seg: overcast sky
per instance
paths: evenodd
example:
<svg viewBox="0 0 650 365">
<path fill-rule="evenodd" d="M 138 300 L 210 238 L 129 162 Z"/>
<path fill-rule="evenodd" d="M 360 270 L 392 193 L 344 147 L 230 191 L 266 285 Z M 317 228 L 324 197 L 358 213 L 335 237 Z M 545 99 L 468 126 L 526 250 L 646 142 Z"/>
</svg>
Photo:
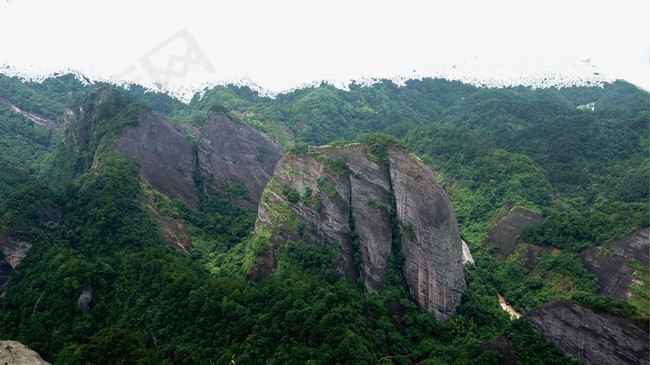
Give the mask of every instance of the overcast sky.
<svg viewBox="0 0 650 365">
<path fill-rule="evenodd" d="M 366 77 L 412 76 L 413 72 L 479 80 L 529 80 L 545 73 L 557 78 L 573 74 L 579 78 L 596 72 L 611 78 L 624 78 L 650 91 L 650 1 L 568 1 L 451 1 L 432 4 L 422 1 L 228 1 L 208 5 L 208 1 L 108 1 L 0 0 L 0 63 L 22 70 L 45 72 L 69 68 L 106 78 L 118 78 L 146 83 L 154 81 L 190 85 L 248 77 L 263 88 L 280 91 L 319 79 L 344 80 Z M 182 62 L 189 55 L 191 63 Z"/>
</svg>

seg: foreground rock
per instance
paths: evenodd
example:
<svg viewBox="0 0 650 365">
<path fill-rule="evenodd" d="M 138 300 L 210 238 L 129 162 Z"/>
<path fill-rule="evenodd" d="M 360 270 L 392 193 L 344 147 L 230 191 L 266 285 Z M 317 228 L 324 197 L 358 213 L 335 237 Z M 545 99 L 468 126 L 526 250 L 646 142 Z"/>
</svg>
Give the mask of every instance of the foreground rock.
<svg viewBox="0 0 650 365">
<path fill-rule="evenodd" d="M 49 363 L 43 360 L 38 353 L 37 353 L 20 343 L 15 341 L 0 341 L 0 364 L 15 365 L 49 365 Z"/>
<path fill-rule="evenodd" d="M 524 207 L 513 204 L 506 206 L 498 213 L 493 222 L 493 226 L 488 234 L 487 243 L 487 247 L 496 247 L 496 255 L 500 257 L 505 257 L 513 253 L 518 248 L 517 239 L 522 230 L 527 227 L 541 223 L 544 219 L 541 213 L 533 211 Z"/>
<path fill-rule="evenodd" d="M 252 275 L 258 277 L 270 271 L 276 264 L 274 251 L 290 241 L 300 241 L 315 245 L 328 245 L 338 253 L 339 259 L 334 264 L 341 277 L 362 277 L 366 293 L 377 293 L 385 288 L 388 263 L 393 253 L 394 232 L 391 228 L 392 218 L 396 220 L 404 259 L 403 271 L 409 291 L 421 309 L 433 313 L 440 319 L 446 319 L 453 313 L 465 288 L 462 266 L 462 245 L 454 212 L 445 193 L 427 166 L 407 151 L 389 147 L 384 160 L 372 155 L 365 144 L 350 144 L 342 147 L 328 147 L 307 149 L 299 153 L 289 153 L 278 162 L 273 177 L 267 186 L 259 206 L 257 232 L 270 229 L 273 246 L 267 257 L 259 258 L 251 268 Z"/>
<path fill-rule="evenodd" d="M 629 320 L 595 312 L 580 305 L 568 302 L 551 302 L 538 307 L 526 313 L 523 317 L 530 320 L 534 329 L 564 351 L 573 357 L 587 364 L 640 364 L 647 363 L 650 353 L 649 349 L 647 323 L 644 330 Z"/>
<path fill-rule="evenodd" d="M 599 294 L 612 297 L 621 300 L 627 300 L 632 294 L 629 289 L 631 284 L 643 285 L 643 283 L 635 280 L 635 277 L 638 273 L 635 269 L 629 266 L 628 262 L 634 260 L 646 266 L 650 265 L 649 254 L 649 238 L 650 228 L 645 228 L 633 233 L 625 236 L 621 238 L 600 246 L 590 248 L 582 252 L 581 256 L 587 270 L 597 276 L 599 280 Z"/>
</svg>

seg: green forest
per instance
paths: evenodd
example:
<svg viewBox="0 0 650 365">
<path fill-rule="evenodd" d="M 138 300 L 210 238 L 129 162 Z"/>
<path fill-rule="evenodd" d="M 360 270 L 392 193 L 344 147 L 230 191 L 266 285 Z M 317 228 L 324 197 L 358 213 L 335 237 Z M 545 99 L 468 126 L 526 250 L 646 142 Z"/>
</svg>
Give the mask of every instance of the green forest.
<svg viewBox="0 0 650 365">
<path fill-rule="evenodd" d="M 650 180 L 648 92 L 621 80 L 601 86 L 534 89 L 523 87 L 491 89 L 440 79 L 410 80 L 401 88 L 386 79 L 369 87 L 352 84 L 348 92 L 324 83 L 267 98 L 244 86 L 214 86 L 185 104 L 163 93 L 150 92 L 138 86 L 121 87 L 98 84 L 63 74 L 38 83 L 0 75 L 0 99 L 58 122 L 58 130 L 44 130 L 0 103 L 0 234 L 19 235 L 33 243 L 0 301 L 0 339 L 18 340 L 55 364 L 500 364 L 501 353 L 485 343 L 505 338 L 520 364 L 571 364 L 577 362 L 534 331 L 526 318 L 512 320 L 499 304 L 497 292 L 522 314 L 544 303 L 560 300 L 576 302 L 600 312 L 647 322 L 650 274 L 647 267 L 633 262 L 645 283 L 628 302 L 598 295 L 598 279 L 585 268 L 579 253 L 649 226 Z M 419 156 L 435 173 L 448 192 L 462 238 L 467 242 L 476 264 L 464 266 L 467 288 L 453 318 L 443 322 L 419 310 L 403 286 L 399 264 L 394 262 L 388 288 L 379 295 L 367 295 L 355 280 L 340 280 L 331 266 L 333 252 L 326 247 L 293 242 L 277 251 L 282 263 L 265 281 L 252 280 L 247 273 L 251 258 L 268 250 L 268 232 L 255 232 L 256 214 L 236 204 L 247 192 L 241 185 L 229 184 L 226 195 L 209 195 L 201 188 L 197 207 L 166 196 L 147 184 L 135 160 L 114 150 L 115 141 L 125 127 L 136 125 L 138 110 L 151 111 L 170 121 L 195 146 L 211 112 L 222 111 L 234 123 L 247 124 L 294 154 L 312 146 L 358 141 L 373 144 L 395 143 Z M 518 256 L 498 257 L 484 244 L 496 213 L 512 202 L 542 213 L 546 220 L 521 232 L 520 240 L 543 248 L 537 268 L 529 271 Z M 161 240 L 162 226 L 151 209 L 176 222 L 184 221 L 193 248 L 187 254 Z M 96 110 L 83 116 L 85 143 L 73 146 L 65 141 L 81 132 L 64 118 L 67 109 Z M 86 288 L 93 289 L 89 311 L 81 312 L 76 299 Z M 144 202 L 151 195 L 156 197 L 153 206 Z M 109 94 L 98 104 L 97 94 Z M 45 224 L 56 215 L 57 224 Z M 594 109 L 580 107 L 594 102 Z"/>
</svg>

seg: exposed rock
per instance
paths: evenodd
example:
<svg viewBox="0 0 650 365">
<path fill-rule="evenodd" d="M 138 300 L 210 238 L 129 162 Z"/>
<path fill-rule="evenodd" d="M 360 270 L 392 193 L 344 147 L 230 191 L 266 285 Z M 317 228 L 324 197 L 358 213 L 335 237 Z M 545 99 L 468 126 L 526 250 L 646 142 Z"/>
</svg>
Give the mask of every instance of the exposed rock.
<svg viewBox="0 0 650 365">
<path fill-rule="evenodd" d="M 649 257 L 649 238 L 650 228 L 645 228 L 636 232 L 597 247 L 592 247 L 582 252 L 581 256 L 587 270 L 597 276 L 599 280 L 599 294 L 612 297 L 621 300 L 626 300 L 632 295 L 629 291 L 630 284 L 634 282 L 637 271 L 626 264 L 630 260 L 635 260 L 644 265 L 648 266 L 650 262 Z"/>
<path fill-rule="evenodd" d="M 505 257 L 513 253 L 517 248 L 517 239 L 522 230 L 529 226 L 541 223 L 544 219 L 541 213 L 533 211 L 521 206 L 512 204 L 504 207 L 497 215 L 494 220 L 492 229 L 488 232 L 487 247 L 496 246 L 496 255 L 500 257 Z"/>
<path fill-rule="evenodd" d="M 90 303 L 92 300 L 92 288 L 90 287 L 85 287 L 79 297 L 77 302 L 78 306 L 82 313 L 86 313 L 89 312 L 90 308 Z"/>
<path fill-rule="evenodd" d="M 198 158 L 201 171 L 205 177 L 206 189 L 208 193 L 228 194 L 229 184 L 243 184 L 247 191 L 246 196 L 241 196 L 235 201 L 248 209 L 254 210 L 257 208 L 262 192 L 273 172 L 275 165 L 285 152 L 282 148 L 246 124 L 234 125 L 224 114 L 214 113 L 209 116 L 207 125 L 204 127 L 199 144 Z"/>
<path fill-rule="evenodd" d="M 466 242 L 465 241 L 461 239 L 462 245 L 462 262 L 463 266 L 467 265 L 467 263 L 475 264 L 473 257 Z"/>
<path fill-rule="evenodd" d="M 344 146 L 315 148 L 298 155 L 289 153 L 280 160 L 259 204 L 257 233 L 264 229 L 270 230 L 274 248 L 267 257 L 258 259 L 251 269 L 252 276 L 271 270 L 261 266 L 275 263 L 273 250 L 292 240 L 317 245 L 329 245 L 341 255 L 335 266 L 340 274 L 354 277 L 361 274 L 366 292 L 377 293 L 385 288 L 386 269 L 393 250 L 390 212 L 394 210 L 401 227 L 402 249 L 405 256 L 404 273 L 409 290 L 422 310 L 433 312 L 441 320 L 452 314 L 458 304 L 465 285 L 461 262 L 462 246 L 454 213 L 446 195 L 427 166 L 407 151 L 388 149 L 389 164 L 371 157 L 366 146 L 361 144 L 351 144 Z M 357 268 L 355 253 L 362 259 Z M 390 199 L 394 195 L 395 208 Z"/>
<path fill-rule="evenodd" d="M 402 247 L 405 257 L 404 270 L 408 288 L 422 310 L 435 313 L 437 318 L 446 319 L 453 313 L 466 286 L 462 269 L 462 245 L 455 215 L 447 196 L 428 167 L 418 159 L 406 151 L 389 148 L 388 153 L 390 164 L 391 185 L 394 193 L 397 216 L 400 222 L 402 237 Z"/>
<path fill-rule="evenodd" d="M 322 149 L 322 152 L 334 158 L 343 158 L 353 174 L 349 180 L 350 188 L 352 214 L 354 219 L 354 227 L 359 239 L 359 246 L 363 263 L 362 268 L 366 292 L 379 293 L 385 288 L 385 278 L 388 262 L 392 249 L 392 235 L 390 223 L 390 215 L 387 208 L 391 206 L 390 199 L 390 184 L 388 168 L 385 164 L 373 161 L 367 157 L 368 152 L 365 145 L 357 144 L 346 148 Z M 374 198 L 375 206 L 369 206 L 373 200 Z"/>
<path fill-rule="evenodd" d="M 117 141 L 115 146 L 116 150 L 132 157 L 139 163 L 141 172 L 147 182 L 158 190 L 171 198 L 179 198 L 194 207 L 198 207 L 198 198 L 193 174 L 196 164 L 196 157 L 191 143 L 168 123 L 153 113 L 143 110 L 138 113 L 138 126 L 125 128 Z"/>
<path fill-rule="evenodd" d="M 0 364 L 5 365 L 49 365 L 49 363 L 44 361 L 39 354 L 33 351 L 21 343 L 14 341 L 0 341 Z"/>
<path fill-rule="evenodd" d="M 31 230 L 40 228 L 55 229 L 59 225 L 61 218 L 61 211 L 55 207 L 45 205 L 40 207 L 38 211 L 40 215 L 35 220 L 25 224 L 17 224 L 13 222 L 6 223 L 6 227 L 10 228 L 11 233 L 5 232 L 0 232 L 0 298 L 4 293 L 10 282 L 12 273 L 21 262 L 25 258 L 33 243 L 28 234 Z"/>
<path fill-rule="evenodd" d="M 161 237 L 164 242 L 174 247 L 180 248 L 184 253 L 189 254 L 192 244 L 191 237 L 188 230 L 186 222 L 180 218 L 172 218 L 161 213 L 156 201 L 160 196 L 154 191 L 149 191 L 147 195 L 145 195 L 144 204 L 149 208 L 149 212 L 160 225 L 161 229 Z M 133 251 L 132 247 L 129 248 Z"/>
<path fill-rule="evenodd" d="M 20 237 L 13 236 L 6 233 L 0 233 L 0 249 L 3 253 L 6 261 L 12 268 L 16 268 L 25 257 L 27 253 L 27 251 L 31 248 L 33 243 L 29 239 Z"/>
<path fill-rule="evenodd" d="M 522 245 L 524 245 L 525 251 L 525 256 L 526 260 L 524 265 L 529 272 L 532 272 L 537 266 L 544 252 L 544 248 L 536 245 L 526 243 Z"/>
<path fill-rule="evenodd" d="M 19 108 L 19 107 L 13 104 L 6 99 L 0 98 L 0 105 L 3 105 L 7 107 L 12 111 L 32 121 L 34 126 L 37 128 L 44 128 L 52 130 L 58 129 L 58 125 L 55 121 L 32 112 L 28 112 Z"/>
<path fill-rule="evenodd" d="M 277 164 L 273 178 L 265 190 L 259 206 L 257 232 L 262 224 L 272 230 L 272 241 L 275 247 L 285 244 L 290 241 L 301 241 L 316 245 L 331 245 L 340 255 L 341 259 L 336 262 L 335 266 L 341 276 L 359 277 L 354 261 L 354 251 L 352 247 L 352 231 L 350 225 L 350 181 L 348 175 L 332 173 L 328 170 L 327 162 L 308 155 L 302 156 L 287 154 Z M 310 195 L 309 202 L 305 203 L 291 202 L 283 193 L 283 187 L 292 188 L 302 196 Z M 304 226 L 302 233 L 299 227 L 301 221 Z"/>
<path fill-rule="evenodd" d="M 580 305 L 568 302 L 551 302 L 535 308 L 525 314 L 523 318 L 530 320 L 534 329 L 564 351 L 573 357 L 587 364 L 638 364 L 647 363 L 650 353 L 649 348 L 647 327 L 643 329 L 626 319 L 595 312 Z"/>
</svg>

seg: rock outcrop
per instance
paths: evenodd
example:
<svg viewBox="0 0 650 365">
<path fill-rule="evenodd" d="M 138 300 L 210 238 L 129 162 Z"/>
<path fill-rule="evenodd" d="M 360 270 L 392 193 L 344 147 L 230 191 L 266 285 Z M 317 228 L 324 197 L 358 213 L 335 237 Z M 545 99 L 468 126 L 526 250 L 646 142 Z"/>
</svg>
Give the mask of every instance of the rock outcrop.
<svg viewBox="0 0 650 365">
<path fill-rule="evenodd" d="M 28 233 L 33 229 L 45 228 L 48 229 L 55 229 L 59 225 L 61 218 L 61 212 L 58 207 L 48 206 L 42 206 L 39 210 L 39 215 L 35 220 L 24 225 L 12 223 L 8 224 L 11 233 L 0 230 L 0 298 L 4 295 L 5 290 L 9 286 L 13 272 L 19 265 L 33 245 L 33 242 Z M 5 228 L 0 225 L 0 229 Z"/>
<path fill-rule="evenodd" d="M 541 213 L 533 211 L 519 205 L 511 204 L 502 208 L 493 221 L 493 226 L 488 234 L 487 243 L 486 247 L 496 247 L 496 255 L 500 257 L 506 257 L 513 253 L 518 248 L 517 239 L 522 230 L 529 226 L 541 223 L 544 219 Z"/>
<path fill-rule="evenodd" d="M 115 147 L 117 151 L 127 154 L 136 160 L 140 166 L 141 173 L 150 185 L 171 198 L 179 198 L 194 207 L 198 207 L 198 199 L 196 186 L 193 175 L 196 164 L 196 157 L 192 144 L 180 133 L 169 124 L 154 113 L 142 110 L 138 115 L 138 122 L 136 126 L 125 128 L 116 143 Z"/>
<path fill-rule="evenodd" d="M 469 248 L 467 244 L 463 239 L 462 242 L 462 262 L 464 266 L 468 264 L 475 264 L 473 257 Z"/>
<path fill-rule="evenodd" d="M 234 124 L 224 115 L 220 113 L 214 113 L 209 115 L 207 124 L 204 128 L 199 142 L 198 157 L 200 170 L 205 177 L 205 187 L 208 193 L 216 193 L 230 195 L 229 188 L 242 183 L 246 190 L 242 195 L 236 194 L 232 196 L 239 204 L 252 210 L 257 209 L 262 192 L 273 172 L 275 165 L 285 152 L 282 148 L 246 124 Z"/>
<path fill-rule="evenodd" d="M 86 313 L 90 311 L 90 302 L 92 301 L 93 293 L 92 288 L 88 286 L 88 287 L 84 288 L 77 301 L 78 308 L 79 308 L 82 313 Z"/>
<path fill-rule="evenodd" d="M 5 365 L 5 364 L 12 365 L 49 365 L 49 363 L 43 360 L 40 355 L 19 342 L 13 341 L 0 341 L 0 364 Z"/>
<path fill-rule="evenodd" d="M 612 297 L 621 300 L 627 300 L 632 294 L 629 290 L 630 284 L 644 285 L 634 279 L 638 272 L 627 264 L 630 260 L 634 260 L 646 266 L 650 266 L 649 251 L 649 238 L 650 228 L 645 228 L 638 231 L 597 247 L 592 247 L 582 252 L 581 255 L 583 262 L 588 271 L 597 276 L 599 280 L 599 294 Z"/>
<path fill-rule="evenodd" d="M 267 271 L 262 264 L 275 264 L 274 250 L 291 241 L 300 241 L 316 245 L 328 245 L 338 252 L 340 258 L 333 264 L 341 276 L 362 277 L 366 293 L 378 293 L 384 289 L 389 259 L 394 253 L 394 240 L 401 239 L 398 243 L 404 256 L 404 275 L 409 291 L 422 310 L 435 313 L 438 319 L 445 319 L 453 313 L 465 288 L 462 266 L 462 245 L 454 212 L 446 195 L 427 166 L 407 151 L 389 147 L 384 160 L 372 155 L 365 144 L 349 144 L 344 146 L 313 148 L 287 154 L 277 163 L 274 174 L 263 194 L 258 213 L 257 231 L 270 230 L 273 247 L 267 257 L 258 259 L 252 268 L 253 275 Z"/>
<path fill-rule="evenodd" d="M 446 194 L 437 182 L 436 178 L 426 165 L 406 151 L 389 149 L 390 172 L 392 188 L 395 198 L 396 211 L 402 233 L 402 247 L 405 257 L 404 271 L 410 293 L 414 296 L 421 309 L 436 313 L 437 317 L 445 318 L 453 313 L 465 288 L 464 276 L 462 270 L 462 244 L 457 225 L 456 217 Z"/>
<path fill-rule="evenodd" d="M 568 354 L 586 364 L 638 364 L 647 363 L 650 354 L 649 350 L 647 326 L 643 329 L 631 321 L 626 319 L 595 312 L 580 305 L 568 302 L 551 302 L 535 308 L 522 317 L 530 320 L 534 329 Z"/>
</svg>

